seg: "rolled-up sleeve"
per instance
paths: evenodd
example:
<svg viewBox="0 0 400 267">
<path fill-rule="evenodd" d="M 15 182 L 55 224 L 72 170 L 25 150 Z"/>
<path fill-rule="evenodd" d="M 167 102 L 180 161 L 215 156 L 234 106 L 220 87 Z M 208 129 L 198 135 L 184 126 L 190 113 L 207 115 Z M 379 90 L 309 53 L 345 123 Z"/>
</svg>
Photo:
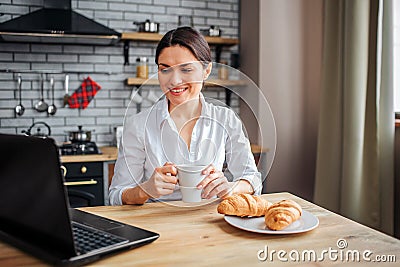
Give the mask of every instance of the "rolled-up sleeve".
<svg viewBox="0 0 400 267">
<path fill-rule="evenodd" d="M 259 172 L 255 163 L 254 157 L 251 151 L 250 143 L 247 137 L 245 136 L 242 124 L 237 115 L 230 109 L 226 117 L 225 126 L 227 129 L 227 139 L 225 144 L 227 168 L 233 176 L 233 181 L 244 180 L 248 181 L 253 188 L 254 194 L 258 195 L 261 194 L 262 188 L 262 184 L 261 173 Z"/>
</svg>

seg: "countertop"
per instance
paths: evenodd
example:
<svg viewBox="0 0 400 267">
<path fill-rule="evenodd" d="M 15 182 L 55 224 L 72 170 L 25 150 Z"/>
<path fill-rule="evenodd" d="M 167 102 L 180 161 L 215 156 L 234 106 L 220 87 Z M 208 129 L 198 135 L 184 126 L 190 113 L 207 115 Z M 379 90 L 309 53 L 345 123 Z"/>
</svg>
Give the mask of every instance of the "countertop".
<svg viewBox="0 0 400 267">
<path fill-rule="evenodd" d="M 319 224 L 317 228 L 308 232 L 296 234 L 262 234 L 245 231 L 230 225 L 224 220 L 224 216 L 216 212 L 217 202 L 189 207 L 180 201 L 161 203 L 147 203 L 143 205 L 104 206 L 81 208 L 83 210 L 159 233 L 161 237 L 154 242 L 144 246 L 123 252 L 91 264 L 91 266 L 228 266 L 265 266 L 269 265 L 284 266 L 291 264 L 306 266 L 325 266 L 329 265 L 364 266 L 370 260 L 370 266 L 377 266 L 378 261 L 387 260 L 382 266 L 398 266 L 393 260 L 400 261 L 400 240 L 394 238 L 332 212 L 289 193 L 279 193 L 262 195 L 265 199 L 274 202 L 284 199 L 292 199 L 299 203 L 303 209 L 311 213 L 319 219 Z M 0 266 L 44 266 L 44 263 L 0 241 Z M 297 252 L 300 256 L 299 260 L 294 260 Z M 313 252 L 317 253 L 314 261 L 313 257 Z M 360 255 L 358 261 L 355 255 Z"/>
<path fill-rule="evenodd" d="M 82 155 L 75 155 L 61 156 L 60 158 L 62 163 L 86 162 L 110 161 L 115 161 L 117 158 L 118 152 L 118 148 L 114 146 L 104 146 L 98 148 L 101 150 L 102 154 Z"/>
</svg>

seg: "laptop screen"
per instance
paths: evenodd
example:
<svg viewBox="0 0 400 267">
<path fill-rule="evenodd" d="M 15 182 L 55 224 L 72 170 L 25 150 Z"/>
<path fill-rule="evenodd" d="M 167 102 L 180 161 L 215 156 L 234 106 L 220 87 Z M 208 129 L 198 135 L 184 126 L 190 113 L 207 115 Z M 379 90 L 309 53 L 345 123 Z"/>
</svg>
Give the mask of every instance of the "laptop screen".
<svg viewBox="0 0 400 267">
<path fill-rule="evenodd" d="M 32 243 L 37 246 L 56 253 L 66 257 L 75 255 L 68 208 L 68 199 L 63 184 L 57 148 L 52 139 L 42 139 L 42 138 L 0 134 L 0 233 L 4 236 L 11 236 L 18 241 L 18 239 Z"/>
</svg>

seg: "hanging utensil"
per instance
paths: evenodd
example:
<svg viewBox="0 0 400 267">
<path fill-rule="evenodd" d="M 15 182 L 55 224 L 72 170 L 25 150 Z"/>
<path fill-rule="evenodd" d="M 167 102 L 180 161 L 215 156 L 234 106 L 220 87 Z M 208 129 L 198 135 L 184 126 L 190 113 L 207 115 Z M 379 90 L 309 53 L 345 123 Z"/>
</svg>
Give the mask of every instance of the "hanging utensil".
<svg viewBox="0 0 400 267">
<path fill-rule="evenodd" d="M 49 115 L 54 115 L 56 113 L 57 109 L 57 108 L 54 103 L 54 78 L 52 77 L 51 76 L 50 81 L 52 93 L 52 104 L 49 106 L 47 111 Z"/>
<path fill-rule="evenodd" d="M 40 95 L 41 99 L 36 103 L 35 107 L 34 107 L 36 111 L 41 112 L 47 111 L 48 107 L 48 105 L 44 100 L 44 78 L 42 73 L 41 78 L 41 86 Z"/>
<path fill-rule="evenodd" d="M 68 103 L 69 98 L 70 98 L 68 90 L 69 90 L 69 76 L 67 73 L 65 76 L 64 88 L 65 86 L 65 94 L 63 98 L 63 107 L 65 107 Z"/>
<path fill-rule="evenodd" d="M 22 98 L 21 94 L 22 88 L 22 79 L 20 74 L 18 74 L 18 83 L 19 99 L 19 103 L 15 108 L 15 112 L 17 116 L 22 116 L 25 110 L 24 106 L 22 104 Z"/>
</svg>

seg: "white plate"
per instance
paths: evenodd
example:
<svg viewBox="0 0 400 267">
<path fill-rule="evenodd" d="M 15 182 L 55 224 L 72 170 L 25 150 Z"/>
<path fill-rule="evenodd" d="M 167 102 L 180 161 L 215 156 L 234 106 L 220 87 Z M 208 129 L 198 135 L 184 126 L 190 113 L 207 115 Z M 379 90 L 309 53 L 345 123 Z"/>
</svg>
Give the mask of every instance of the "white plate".
<svg viewBox="0 0 400 267">
<path fill-rule="evenodd" d="M 303 210 L 300 219 L 294 222 L 290 225 L 284 229 L 275 231 L 270 229 L 265 226 L 265 217 L 241 217 L 225 215 L 224 218 L 226 222 L 233 226 L 243 230 L 259 233 L 268 234 L 290 234 L 301 233 L 309 231 L 315 229 L 319 224 L 318 218 L 309 212 Z"/>
</svg>

